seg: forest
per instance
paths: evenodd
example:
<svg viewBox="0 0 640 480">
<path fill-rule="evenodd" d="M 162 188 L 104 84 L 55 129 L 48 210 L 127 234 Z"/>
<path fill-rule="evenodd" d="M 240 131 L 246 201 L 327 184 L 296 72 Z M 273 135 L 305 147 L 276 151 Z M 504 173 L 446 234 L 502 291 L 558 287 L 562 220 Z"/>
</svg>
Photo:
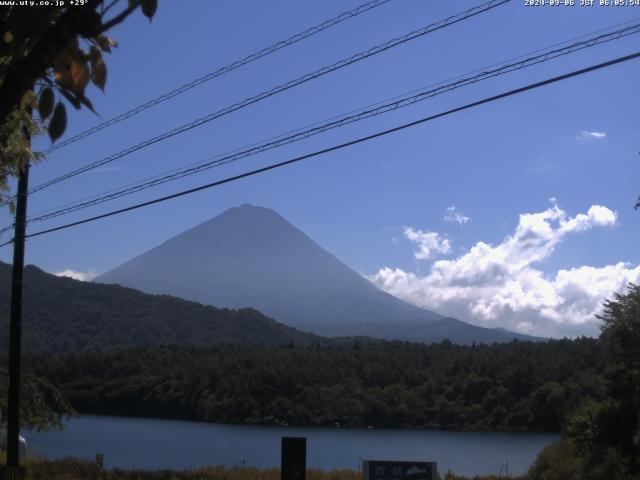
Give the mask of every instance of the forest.
<svg viewBox="0 0 640 480">
<path fill-rule="evenodd" d="M 600 337 L 536 342 L 515 341 L 505 344 L 459 346 L 447 341 L 429 345 L 414 343 L 352 339 L 349 344 L 297 344 L 292 341 L 286 346 L 223 344 L 208 347 L 171 345 L 104 352 L 91 351 L 60 354 L 29 353 L 25 359 L 25 372 L 34 378 L 43 378 L 81 413 L 125 415 L 235 423 L 355 427 L 434 428 L 467 430 L 562 431 L 561 441 L 543 449 L 526 476 L 532 480 L 640 480 L 640 286 L 630 285 L 627 294 L 617 294 L 603 306 Z"/>
<path fill-rule="evenodd" d="M 221 342 L 272 346 L 285 345 L 292 341 L 298 344 L 311 344 L 329 340 L 279 323 L 256 310 L 248 308 L 233 310 L 203 305 L 167 295 L 151 295 L 117 285 L 108 285 L 78 281 L 49 274 L 32 265 L 25 268 L 24 292 L 23 346 L 25 351 L 52 352 L 64 352 L 89 350 L 98 351 L 162 345 L 167 343 L 206 346 Z M 8 344 L 9 301 L 11 280 L 11 266 L 0 261 L 0 351 L 6 351 Z"/>
<path fill-rule="evenodd" d="M 223 345 L 206 348 L 167 346 L 101 353 L 90 352 L 55 355 L 33 354 L 24 360 L 30 370 L 59 386 L 80 413 L 124 415 L 250 424 L 279 424 L 319 426 L 437 428 L 470 430 L 559 431 L 570 414 L 587 399 L 598 399 L 601 387 L 602 353 L 597 340 L 583 338 L 542 343 L 515 341 L 508 344 L 457 346 L 447 341 L 430 345 L 401 342 L 354 342 L 347 346 L 316 345 L 310 346 L 266 347 Z"/>
</svg>

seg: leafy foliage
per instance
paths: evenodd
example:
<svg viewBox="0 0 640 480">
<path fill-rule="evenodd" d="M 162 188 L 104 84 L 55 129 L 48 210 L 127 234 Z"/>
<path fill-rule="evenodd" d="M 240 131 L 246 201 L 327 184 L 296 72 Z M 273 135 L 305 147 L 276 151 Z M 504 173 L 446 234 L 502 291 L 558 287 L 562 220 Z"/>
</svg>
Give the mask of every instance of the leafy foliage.
<svg viewBox="0 0 640 480">
<path fill-rule="evenodd" d="M 584 467 L 582 461 L 577 454 L 577 450 L 574 443 L 569 440 L 563 440 L 544 449 L 539 455 L 529 471 L 529 475 L 532 479 L 547 480 L 583 480 L 582 473 Z"/>
<path fill-rule="evenodd" d="M 27 163 L 41 160 L 41 155 L 31 151 L 29 143 L 27 139 L 42 132 L 40 125 L 32 119 L 31 111 L 38 105 L 33 90 L 27 90 L 21 98 L 19 104 L 4 116 L 0 115 L 0 200 L 4 198 L 9 191 L 7 180 L 10 175 L 15 175 L 20 170 L 24 169 Z M 10 208 L 15 207 L 11 201 Z M 1 102 L 0 109 L 3 108 Z"/>
<path fill-rule="evenodd" d="M 507 344 L 455 346 L 448 342 L 430 345 L 396 342 L 357 342 L 343 346 L 320 345 L 271 348 L 231 345 L 202 348 L 169 346 L 104 353 L 90 352 L 51 356 L 33 355 L 27 360 L 33 372 L 48 378 L 59 385 L 79 412 L 255 424 L 287 424 L 325 426 L 417 427 L 486 430 L 557 431 L 584 399 L 598 397 L 601 356 L 596 340 L 581 339 L 544 343 L 514 342 Z"/>
<path fill-rule="evenodd" d="M 212 307 L 164 295 L 150 295 L 124 287 L 77 281 L 48 274 L 31 265 L 25 268 L 23 319 L 23 349 L 27 351 L 56 352 L 90 350 L 109 350 L 174 343 L 180 345 L 210 345 L 222 342 L 262 345 L 312 344 L 325 339 L 281 324 L 252 309 L 231 310 Z M 11 268 L 0 261 L 0 350 L 7 350 Z"/>
<path fill-rule="evenodd" d="M 23 427 L 28 429 L 45 430 L 62 430 L 64 418 L 76 413 L 63 394 L 54 385 L 44 378 L 28 372 L 22 379 L 21 390 L 22 390 L 20 412 L 20 420 Z M 0 369 L 0 421 L 5 424 L 7 419 L 8 375 L 6 369 Z"/>
<path fill-rule="evenodd" d="M 57 8 L 33 6 L 29 8 L 20 5 L 6 6 L 0 10 L 0 198 L 8 190 L 7 181 L 8 176 L 15 175 L 29 163 L 40 160 L 42 156 L 30 150 L 30 138 L 46 130 L 52 142 L 62 137 L 67 125 L 67 113 L 62 97 L 77 110 L 83 106 L 95 111 L 85 92 L 90 81 L 104 91 L 107 75 L 107 67 L 102 54 L 111 52 L 118 42 L 104 35 L 108 30 L 122 22 L 134 11 L 140 7 L 142 13 L 151 19 L 157 9 L 157 0 L 130 0 L 117 14 L 110 13 L 122 1 L 93 0 L 82 5 L 63 5 Z M 32 118 L 32 110 L 38 110 L 39 118 Z M 80 46 L 81 41 L 89 45 L 88 51 Z"/>
<path fill-rule="evenodd" d="M 53 111 L 55 97 L 52 88 L 46 87 L 40 92 L 40 98 L 38 104 L 38 112 L 41 118 L 42 119 L 46 119 L 50 116 Z"/>
<path fill-rule="evenodd" d="M 604 390 L 602 398 L 585 404 L 581 409 L 572 416 L 566 427 L 564 438 L 561 443 L 543 452 L 532 472 L 532 479 L 578 478 L 588 480 L 623 479 L 640 479 L 640 287 L 631 284 L 626 294 L 616 294 L 614 299 L 605 303 L 603 313 L 599 318 L 603 321 L 600 339 L 604 363 L 603 375 Z M 568 466 L 572 467 L 571 476 L 559 477 L 552 473 Z"/>
<path fill-rule="evenodd" d="M 53 143 L 57 139 L 62 136 L 66 127 L 67 121 L 66 114 L 66 110 L 62 102 L 58 102 L 55 108 L 48 128 L 48 132 L 50 137 Z"/>
<path fill-rule="evenodd" d="M 158 5 L 158 0 L 141 0 L 141 9 L 144 15 L 148 17 L 150 22 L 151 21 L 156 12 Z"/>
</svg>

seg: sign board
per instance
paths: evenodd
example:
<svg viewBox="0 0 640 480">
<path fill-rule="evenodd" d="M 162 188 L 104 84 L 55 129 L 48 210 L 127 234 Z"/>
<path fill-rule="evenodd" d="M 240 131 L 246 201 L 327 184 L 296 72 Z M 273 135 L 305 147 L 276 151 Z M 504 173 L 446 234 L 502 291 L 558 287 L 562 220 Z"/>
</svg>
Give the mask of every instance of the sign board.
<svg viewBox="0 0 640 480">
<path fill-rule="evenodd" d="M 96 466 L 101 469 L 103 468 L 104 458 L 103 454 L 96 454 Z"/>
<path fill-rule="evenodd" d="M 365 460 L 362 467 L 363 475 L 363 480 L 438 480 L 437 467 L 436 462 L 389 461 L 369 460 Z"/>
<path fill-rule="evenodd" d="M 281 464 L 281 480 L 305 480 L 306 474 L 306 437 L 282 437 Z"/>
</svg>

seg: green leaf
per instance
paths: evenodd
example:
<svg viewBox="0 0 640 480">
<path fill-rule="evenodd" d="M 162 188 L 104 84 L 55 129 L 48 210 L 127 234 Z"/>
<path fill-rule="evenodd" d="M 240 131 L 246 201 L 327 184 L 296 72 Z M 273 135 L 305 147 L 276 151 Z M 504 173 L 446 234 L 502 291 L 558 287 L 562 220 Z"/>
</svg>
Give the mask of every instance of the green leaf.
<svg viewBox="0 0 640 480">
<path fill-rule="evenodd" d="M 85 96 L 84 95 L 80 95 L 79 94 L 78 99 L 82 105 L 83 105 L 92 111 L 93 113 L 97 115 L 97 113 L 89 99 Z"/>
<path fill-rule="evenodd" d="M 141 0 L 141 9 L 144 15 L 151 21 L 156 12 L 158 5 L 158 0 Z"/>
<path fill-rule="evenodd" d="M 66 128 L 67 121 L 66 108 L 64 104 L 59 101 L 56 105 L 50 122 L 48 128 L 48 133 L 50 138 L 52 142 L 54 142 L 63 135 Z"/>
<path fill-rule="evenodd" d="M 40 92 L 40 97 L 38 103 L 38 110 L 41 120 L 47 119 L 51 114 L 53 110 L 55 98 L 52 88 L 46 87 Z"/>
<path fill-rule="evenodd" d="M 80 109 L 81 107 L 80 101 L 78 99 L 74 94 L 64 89 L 59 89 L 60 93 L 70 102 L 76 109 Z"/>
<path fill-rule="evenodd" d="M 99 35 L 95 37 L 94 36 L 93 40 L 100 48 L 103 51 L 109 53 L 111 52 L 111 47 L 117 48 L 118 45 L 116 41 L 104 35 Z"/>
<path fill-rule="evenodd" d="M 99 49 L 92 45 L 90 52 L 91 72 L 91 79 L 94 84 L 103 91 L 106 83 L 107 73 L 107 69 L 106 64 L 103 59 L 102 55 Z"/>
</svg>

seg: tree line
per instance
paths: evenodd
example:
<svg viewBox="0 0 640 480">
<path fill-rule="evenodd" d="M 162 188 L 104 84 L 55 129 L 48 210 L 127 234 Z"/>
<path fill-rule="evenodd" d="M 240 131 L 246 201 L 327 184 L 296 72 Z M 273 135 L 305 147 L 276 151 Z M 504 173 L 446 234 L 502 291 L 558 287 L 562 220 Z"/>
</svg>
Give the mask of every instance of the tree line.
<svg viewBox="0 0 640 480">
<path fill-rule="evenodd" d="M 598 399 L 602 388 L 603 355 L 598 340 L 583 338 L 539 343 L 516 341 L 506 344 L 458 346 L 447 341 L 430 345 L 386 341 L 371 343 L 360 341 L 341 346 L 324 345 L 277 347 L 240 346 L 228 344 L 204 348 L 169 346 L 131 349 L 117 352 L 90 352 L 55 355 L 32 354 L 25 360 L 31 372 L 48 379 L 61 389 L 80 413 L 142 416 L 229 423 L 364 427 L 431 428 L 520 431 L 559 431 L 571 413 L 589 399 Z"/>
<path fill-rule="evenodd" d="M 640 293 L 640 287 L 631 284 L 626 294 L 618 294 L 604 305 L 600 339 L 585 338 L 537 343 L 517 341 L 507 344 L 457 346 L 448 341 L 429 345 L 401 342 L 354 340 L 348 345 L 332 344 L 297 345 L 292 341 L 288 347 L 222 344 L 209 347 L 166 346 L 105 352 L 84 352 L 54 355 L 31 354 L 24 360 L 30 379 L 46 379 L 45 394 L 42 398 L 53 412 L 72 411 L 68 401 L 80 412 L 255 424 L 326 425 L 493 430 L 562 431 L 561 441 L 544 449 L 527 475 L 532 480 L 640 480 Z M 34 426 L 48 427 L 59 425 L 59 417 L 51 416 L 48 409 L 42 423 L 34 411 Z"/>
</svg>

